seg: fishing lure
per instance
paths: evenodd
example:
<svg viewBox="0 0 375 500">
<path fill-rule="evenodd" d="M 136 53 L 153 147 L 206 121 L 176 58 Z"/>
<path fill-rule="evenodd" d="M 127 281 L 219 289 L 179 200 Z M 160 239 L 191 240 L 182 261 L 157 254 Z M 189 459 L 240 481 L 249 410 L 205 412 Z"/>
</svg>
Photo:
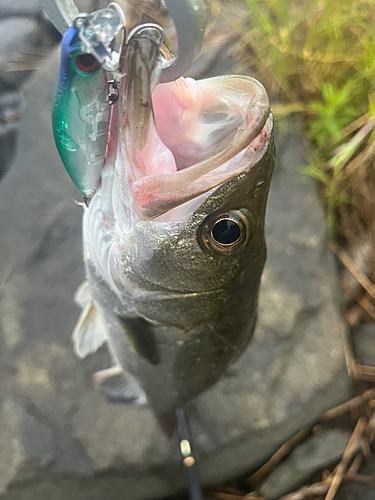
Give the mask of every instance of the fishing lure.
<svg viewBox="0 0 375 500">
<path fill-rule="evenodd" d="M 91 198 L 99 183 L 104 162 L 108 136 L 108 129 L 110 113 L 107 72 L 102 64 L 106 62 L 106 50 L 123 26 L 123 22 L 117 10 L 113 9 L 104 9 L 84 17 L 80 16 L 75 20 L 74 25 L 66 30 L 62 39 L 61 62 L 59 76 L 54 96 L 52 113 L 53 129 L 56 145 L 63 163 L 68 173 L 85 198 Z M 101 27 L 103 43 L 97 40 L 97 32 Z M 98 60 L 100 52 L 103 56 L 102 61 Z"/>
</svg>

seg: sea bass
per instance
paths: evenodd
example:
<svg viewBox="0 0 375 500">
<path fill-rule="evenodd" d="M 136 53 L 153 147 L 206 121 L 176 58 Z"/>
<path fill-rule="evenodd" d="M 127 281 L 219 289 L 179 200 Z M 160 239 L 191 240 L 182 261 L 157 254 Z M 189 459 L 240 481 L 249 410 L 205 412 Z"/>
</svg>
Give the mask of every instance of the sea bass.
<svg viewBox="0 0 375 500">
<path fill-rule="evenodd" d="M 102 110 L 103 102 L 110 108 L 104 98 L 106 81 L 105 72 L 90 54 L 83 56 L 85 48 L 79 46 L 74 26 L 64 35 L 60 78 L 56 92 L 54 118 L 56 142 L 64 163 L 65 150 L 69 150 L 69 168 L 72 177 L 85 196 L 92 197 L 83 217 L 83 243 L 87 280 L 77 292 L 76 299 L 83 309 L 73 335 L 75 353 L 82 358 L 93 353 L 103 344 L 107 343 L 114 365 L 94 375 L 94 381 L 112 401 L 150 406 L 159 417 L 177 408 L 214 384 L 250 342 L 256 324 L 258 292 L 266 255 L 264 228 L 266 203 L 275 161 L 272 117 L 265 88 L 253 78 L 242 76 L 226 76 L 197 81 L 184 77 L 170 83 L 158 84 L 160 41 L 155 39 L 152 29 L 135 30 L 125 46 L 118 78 L 118 100 L 111 108 L 111 116 Z M 99 144 L 97 156 L 102 164 L 85 162 L 78 152 L 87 150 L 79 131 L 87 128 L 87 113 L 77 112 L 69 117 L 61 109 L 62 85 L 65 92 L 84 93 L 86 110 L 96 102 L 101 114 L 92 123 L 108 126 L 105 148 Z M 93 134 L 84 140 L 93 142 L 100 136 Z M 79 146 L 74 152 L 70 146 L 74 143 Z"/>
</svg>

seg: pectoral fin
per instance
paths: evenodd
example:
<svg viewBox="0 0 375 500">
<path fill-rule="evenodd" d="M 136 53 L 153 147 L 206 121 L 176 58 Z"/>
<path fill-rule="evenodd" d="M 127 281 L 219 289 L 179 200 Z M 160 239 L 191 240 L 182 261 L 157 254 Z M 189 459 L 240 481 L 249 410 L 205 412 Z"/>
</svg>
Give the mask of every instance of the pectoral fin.
<svg viewBox="0 0 375 500">
<path fill-rule="evenodd" d="M 124 372 L 121 366 L 117 365 L 110 368 L 95 373 L 93 376 L 94 385 L 102 392 L 106 395 L 109 402 L 116 403 L 138 405 L 142 405 L 146 403 L 146 398 L 143 392 L 135 384 L 131 382 L 128 376 Z"/>
<path fill-rule="evenodd" d="M 79 305 L 82 309 L 86 307 L 92 300 L 88 281 L 86 280 L 80 285 L 75 293 L 74 298 L 75 303 Z"/>
<path fill-rule="evenodd" d="M 160 364 L 160 355 L 151 324 L 144 319 L 139 317 L 131 318 L 120 316 L 118 316 L 119 322 L 127 337 L 133 349 L 143 358 L 147 360 L 150 364 L 155 365 Z"/>
<path fill-rule="evenodd" d="M 97 310 L 93 302 L 90 300 L 85 307 L 72 334 L 72 339 L 74 347 L 74 351 L 77 356 L 82 359 L 91 354 L 95 353 L 103 344 L 106 341 L 105 328 L 104 322 L 100 314 Z"/>
</svg>

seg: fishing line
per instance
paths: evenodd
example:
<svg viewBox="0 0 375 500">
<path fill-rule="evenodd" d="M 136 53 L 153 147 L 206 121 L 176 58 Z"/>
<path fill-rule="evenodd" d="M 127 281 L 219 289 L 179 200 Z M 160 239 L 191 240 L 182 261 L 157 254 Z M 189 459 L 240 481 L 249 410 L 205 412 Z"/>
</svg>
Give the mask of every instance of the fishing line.
<svg viewBox="0 0 375 500">
<path fill-rule="evenodd" d="M 190 500 L 203 500 L 203 494 L 200 480 L 199 471 L 197 465 L 189 429 L 186 412 L 183 408 L 177 408 L 176 411 L 177 430 L 179 438 L 180 451 L 182 458 L 182 463 L 185 469 L 188 485 Z"/>
</svg>

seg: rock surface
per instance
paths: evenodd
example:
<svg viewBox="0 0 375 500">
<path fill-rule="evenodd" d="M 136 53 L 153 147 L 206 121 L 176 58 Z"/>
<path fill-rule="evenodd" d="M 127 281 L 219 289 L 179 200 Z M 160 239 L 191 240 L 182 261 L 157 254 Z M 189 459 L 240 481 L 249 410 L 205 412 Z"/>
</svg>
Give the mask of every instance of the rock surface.
<svg viewBox="0 0 375 500">
<path fill-rule="evenodd" d="M 15 16 L 33 16 L 38 14 L 41 9 L 40 4 L 40 0 L 0 0 L 0 17 Z"/>
<path fill-rule="evenodd" d="M 351 436 L 351 432 L 343 430 L 334 429 L 323 431 L 311 437 L 298 447 L 278 466 L 274 469 L 261 486 L 260 493 L 268 499 L 271 500 L 276 498 L 297 488 L 315 472 L 338 461 L 342 456 Z"/>
<path fill-rule="evenodd" d="M 375 500 L 375 483 L 362 483 L 358 481 L 345 481 L 335 496 L 335 500 Z M 368 462 L 366 463 L 360 468 L 359 473 L 367 476 L 373 478 L 375 477 L 375 459 L 373 458 Z"/>
<path fill-rule="evenodd" d="M 30 72 L 25 70 L 31 65 L 32 55 L 30 55 L 18 64 L 18 55 L 26 50 L 28 46 L 35 47 L 38 42 L 40 31 L 39 23 L 34 19 L 30 17 L 10 17 L 12 18 L 0 19 L 0 79 L 2 84 L 18 88 L 25 79 L 29 76 Z M 20 71 L 20 67 L 24 69 L 23 71 Z"/>
<path fill-rule="evenodd" d="M 355 329 L 352 336 L 354 350 L 358 363 L 364 365 L 375 366 L 375 323 L 367 323 L 369 324 L 364 324 Z"/>
<path fill-rule="evenodd" d="M 110 364 L 105 349 L 83 362 L 74 358 L 70 336 L 79 313 L 72 300 L 73 293 L 84 277 L 81 255 L 81 209 L 72 201 L 79 196 L 58 159 L 53 143 L 50 120 L 51 101 L 58 67 L 58 55 L 54 55 L 34 77 L 26 95 L 27 109 L 22 123 L 19 152 L 13 167 L 0 185 L 0 230 L 3 238 L 0 247 L 0 450 L 0 498 L 4 500 L 67 500 L 109 500 L 158 498 L 184 489 L 184 476 L 179 464 L 177 442 L 163 438 L 150 411 L 108 404 L 91 386 L 91 373 Z M 262 464 L 280 445 L 301 428 L 314 422 L 320 413 L 350 397 L 344 353 L 344 335 L 335 300 L 337 294 L 335 266 L 326 244 L 324 216 L 312 181 L 298 173 L 304 162 L 300 137 L 292 131 L 286 136 L 278 138 L 278 160 L 269 200 L 267 219 L 268 258 L 260 296 L 259 320 L 254 339 L 245 353 L 218 384 L 190 404 L 188 410 L 203 482 L 211 484 L 241 475 Z"/>
<path fill-rule="evenodd" d="M 21 118 L 23 110 L 23 100 L 19 91 L 17 90 L 13 90 L 0 93 L 0 180 L 9 168 L 16 154 L 16 149 L 18 133 L 18 120 Z"/>
</svg>

